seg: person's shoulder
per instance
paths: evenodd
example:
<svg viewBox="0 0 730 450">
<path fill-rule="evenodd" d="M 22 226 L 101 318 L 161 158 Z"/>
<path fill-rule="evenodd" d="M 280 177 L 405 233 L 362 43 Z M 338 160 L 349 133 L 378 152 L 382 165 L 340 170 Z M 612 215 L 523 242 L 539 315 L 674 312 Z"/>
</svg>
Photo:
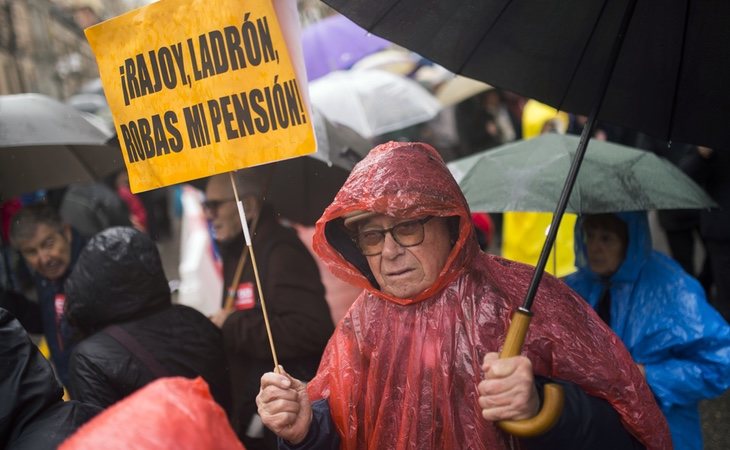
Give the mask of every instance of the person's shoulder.
<svg viewBox="0 0 730 450">
<path fill-rule="evenodd" d="M 119 350 L 123 350 L 123 348 L 109 333 L 104 330 L 100 330 L 80 340 L 74 347 L 73 354 L 76 355 L 82 355 L 88 357 L 93 357 L 99 355 L 105 355 L 113 353 L 118 353 Z"/>
<path fill-rule="evenodd" d="M 699 282 L 691 275 L 684 270 L 680 264 L 670 257 L 657 251 L 652 252 L 645 265 L 643 272 L 645 278 L 650 277 L 652 281 L 664 284 L 671 284 L 677 286 L 687 286 L 694 289 L 700 287 Z"/>
<path fill-rule="evenodd" d="M 482 268 L 491 273 L 492 277 L 495 281 L 521 285 L 529 282 L 533 276 L 535 271 L 535 267 L 518 261 L 510 260 L 500 256 L 490 254 L 480 253 L 473 259 L 472 266 L 478 269 Z M 553 279 L 552 275 L 546 272 L 543 276 L 548 279 Z"/>
<path fill-rule="evenodd" d="M 186 305 L 178 304 L 173 304 L 169 309 L 167 314 L 173 314 L 179 317 L 181 321 L 188 322 L 192 324 L 203 324 L 200 326 L 207 327 L 212 326 L 214 329 L 218 329 L 205 315 L 196 309 Z"/>
<path fill-rule="evenodd" d="M 110 335 L 102 330 L 80 341 L 74 348 L 69 358 L 70 370 L 80 376 L 83 373 L 104 373 L 109 374 L 117 372 L 119 367 L 125 365 L 125 361 L 129 361 L 132 357 L 131 353 L 122 344 L 117 341 Z"/>
</svg>

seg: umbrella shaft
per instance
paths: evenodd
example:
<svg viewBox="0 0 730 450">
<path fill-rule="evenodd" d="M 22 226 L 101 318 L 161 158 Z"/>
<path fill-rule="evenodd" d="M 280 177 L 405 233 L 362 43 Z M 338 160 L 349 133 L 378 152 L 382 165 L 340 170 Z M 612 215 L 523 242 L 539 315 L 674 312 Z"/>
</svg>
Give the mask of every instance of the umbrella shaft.
<svg viewBox="0 0 730 450">
<path fill-rule="evenodd" d="M 549 228 L 548 233 L 539 257 L 534 274 L 521 309 L 530 311 L 532 304 L 545 269 L 551 248 L 555 241 L 561 220 L 563 216 L 574 185 L 589 141 L 597 120 L 598 114 L 602 105 L 618 56 L 636 4 L 636 0 L 630 0 L 628 4 L 610 54 L 607 64 L 607 69 L 602 78 L 598 93 L 598 97 L 590 113 L 589 118 L 582 131 L 580 141 L 572 162 Z"/>
</svg>

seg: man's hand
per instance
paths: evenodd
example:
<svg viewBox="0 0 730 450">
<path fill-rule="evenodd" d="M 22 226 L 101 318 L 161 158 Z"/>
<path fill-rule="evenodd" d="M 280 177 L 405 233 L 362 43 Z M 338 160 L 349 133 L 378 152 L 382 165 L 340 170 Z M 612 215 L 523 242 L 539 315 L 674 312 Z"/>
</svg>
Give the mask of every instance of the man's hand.
<svg viewBox="0 0 730 450">
<path fill-rule="evenodd" d="M 259 414 L 265 426 L 282 438 L 295 445 L 301 443 L 307 436 L 312 420 L 312 409 L 306 390 L 306 384 L 289 376 L 280 366 L 281 374 L 270 372 L 263 375 L 261 379 L 261 388 L 256 400 Z"/>
<path fill-rule="evenodd" d="M 230 308 L 228 309 L 219 309 L 216 313 L 209 317 L 212 322 L 219 328 L 221 328 L 228 317 L 234 310 Z"/>
<path fill-rule="evenodd" d="M 499 353 L 488 353 L 484 358 L 482 369 L 484 373 L 484 379 L 478 384 L 479 404 L 482 409 L 482 414 L 485 419 L 490 421 L 526 419 L 535 416 L 539 410 L 539 397 L 535 386 L 532 365 L 528 358 L 521 356 L 499 359 Z"/>
</svg>

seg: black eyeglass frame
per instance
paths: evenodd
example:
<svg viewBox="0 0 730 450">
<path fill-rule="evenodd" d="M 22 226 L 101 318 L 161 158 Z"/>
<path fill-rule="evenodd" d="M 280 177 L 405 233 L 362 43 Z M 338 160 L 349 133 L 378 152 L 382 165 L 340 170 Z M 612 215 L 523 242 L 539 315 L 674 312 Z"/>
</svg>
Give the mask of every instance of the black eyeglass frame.
<svg viewBox="0 0 730 450">
<path fill-rule="evenodd" d="M 435 216 L 427 216 L 423 218 L 401 222 L 389 228 L 367 230 L 367 233 L 377 233 L 381 235 L 380 243 L 384 244 L 386 234 L 390 234 L 394 241 L 400 246 L 405 248 L 417 246 L 423 243 L 425 236 L 425 224 Z M 405 245 L 400 242 L 397 234 L 392 231 L 404 225 L 410 225 L 415 223 L 420 224 L 422 230 L 421 239 L 415 243 Z M 363 255 L 364 256 L 375 256 L 382 253 L 382 246 L 379 251 L 374 253 L 366 253 L 360 244 L 359 239 L 361 233 L 359 231 L 352 236 L 353 242 Z"/>
</svg>

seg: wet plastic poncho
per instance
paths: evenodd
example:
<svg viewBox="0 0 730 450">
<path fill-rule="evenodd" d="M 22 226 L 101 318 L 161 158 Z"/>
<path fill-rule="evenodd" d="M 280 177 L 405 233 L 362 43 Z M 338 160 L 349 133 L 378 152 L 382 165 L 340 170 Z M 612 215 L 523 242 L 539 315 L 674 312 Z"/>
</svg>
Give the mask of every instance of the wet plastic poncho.
<svg viewBox="0 0 730 450">
<path fill-rule="evenodd" d="M 653 250 L 646 213 L 641 212 L 616 214 L 628 225 L 629 241 L 624 261 L 615 274 L 606 280 L 589 271 L 581 217 L 576 225 L 576 262 L 580 270 L 565 280 L 595 308 L 605 287 L 609 285 L 611 302 L 610 317 L 611 327 L 623 341 L 636 362 L 644 365 L 648 382 L 669 422 L 675 449 L 702 449 L 702 440 L 697 401 L 719 395 L 730 386 L 730 329 L 725 321 L 707 302 L 701 285 L 689 275 L 673 260 Z"/>
<path fill-rule="evenodd" d="M 437 152 L 428 145 L 391 142 L 375 148 L 359 163 L 315 227 L 314 248 L 335 275 L 366 290 L 360 295 L 338 326 L 326 350 L 317 377 L 307 386 L 310 399 L 326 398 L 344 449 L 502 449 L 510 447 L 510 437 L 482 418 L 478 400 L 477 386 L 482 377 L 481 364 L 485 353 L 501 349 L 512 314 L 519 305 L 528 287 L 532 268 L 481 253 L 473 233 L 467 203 Z M 534 315 L 523 352 L 531 359 L 536 374 L 566 380 L 581 386 L 588 394 L 607 399 L 618 412 L 627 429 L 649 448 L 669 448 L 668 428 L 648 388 L 624 347 L 582 300 L 557 279 L 545 275 L 534 305 Z M 382 293 L 374 283 L 365 262 L 340 224 L 344 214 L 361 209 L 404 218 L 432 216 L 459 217 L 458 238 L 435 284 L 412 298 L 398 298 Z"/>
</svg>

